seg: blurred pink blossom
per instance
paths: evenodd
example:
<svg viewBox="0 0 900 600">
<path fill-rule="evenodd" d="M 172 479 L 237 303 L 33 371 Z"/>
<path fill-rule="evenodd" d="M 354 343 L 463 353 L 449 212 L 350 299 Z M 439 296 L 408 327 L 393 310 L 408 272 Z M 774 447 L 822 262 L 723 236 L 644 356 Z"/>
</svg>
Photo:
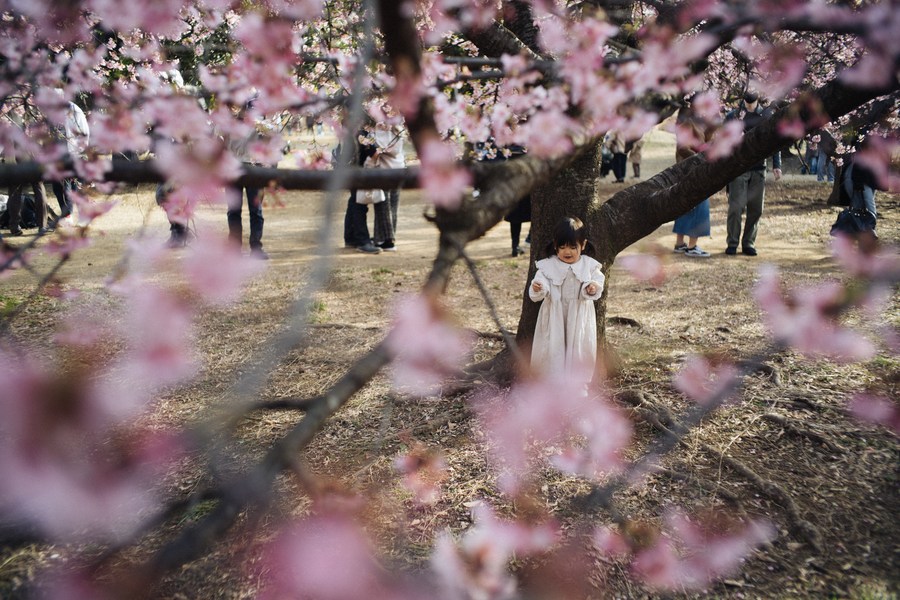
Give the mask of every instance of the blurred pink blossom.
<svg viewBox="0 0 900 600">
<path fill-rule="evenodd" d="M 739 373 L 734 365 L 726 363 L 712 365 L 706 357 L 696 355 L 691 357 L 673 379 L 673 384 L 676 389 L 700 405 L 707 405 L 734 383 Z M 726 399 L 718 398 L 720 403 Z"/>
<path fill-rule="evenodd" d="M 410 451 L 395 458 L 394 463 L 395 469 L 403 475 L 403 486 L 412 493 L 414 498 L 419 504 L 426 505 L 434 504 L 440 499 L 441 483 L 447 476 L 446 470 L 447 466 L 441 454 L 427 451 L 424 447 L 414 447 Z"/>
<path fill-rule="evenodd" d="M 74 157 L 74 165 L 76 173 L 83 179 L 89 181 L 103 181 L 106 173 L 112 169 L 112 162 L 106 156 L 97 156 L 84 159 Z"/>
<path fill-rule="evenodd" d="M 618 264 L 623 268 L 636 280 L 649 282 L 651 285 L 658 286 L 664 283 L 667 278 L 667 274 L 663 262 L 660 257 L 653 254 L 631 254 L 618 257 Z"/>
<path fill-rule="evenodd" d="M 719 93 L 715 90 L 706 90 L 695 95 L 691 103 L 692 110 L 698 117 L 711 123 L 718 121 L 721 117 L 722 109 L 719 97 Z"/>
<path fill-rule="evenodd" d="M 206 198 L 214 198 L 219 196 L 222 188 L 228 183 L 238 178 L 241 173 L 241 164 L 226 148 L 222 141 L 214 138 L 204 138 L 187 145 L 160 142 L 157 149 L 157 160 L 160 170 L 166 173 L 173 187 L 181 189 L 184 193 Z"/>
<path fill-rule="evenodd" d="M 108 212 L 118 204 L 118 200 L 99 202 L 92 201 L 76 191 L 72 191 L 70 195 L 74 205 L 77 209 L 78 221 L 78 225 L 83 227 L 88 225 L 96 218 Z"/>
<path fill-rule="evenodd" d="M 111 414 L 86 382 L 76 377 L 62 379 L 50 369 L 31 358 L 4 354 L 0 363 L 0 375 L 5 383 L 5 393 L 0 399 L 0 478 L 5 482 L 0 491 L 0 510 L 7 519 L 23 520 L 34 524 L 54 539 L 70 540 L 77 539 L 118 540 L 130 535 L 142 520 L 152 515 L 158 500 L 153 488 L 161 473 L 181 451 L 172 437 L 160 438 L 155 435 L 126 436 L 116 416 Z M 116 444 L 109 441 L 114 430 L 116 434 Z"/>
<path fill-rule="evenodd" d="M 162 288 L 146 283 L 132 287 L 127 293 L 128 307 L 126 311 L 127 320 L 124 329 L 128 344 L 127 352 L 123 355 L 121 364 L 128 380 L 134 385 L 140 387 L 144 385 L 162 386 L 176 383 L 193 374 L 196 367 L 193 356 L 193 334 L 191 313 L 184 301 Z"/>
<path fill-rule="evenodd" d="M 536 526 L 514 521 L 500 521 L 490 506 L 482 502 L 477 502 L 472 510 L 475 523 L 456 544 L 448 531 L 438 537 L 431 559 L 432 568 L 437 574 L 444 589 L 453 597 L 495 599 L 511 597 L 516 588 L 515 580 L 508 571 L 508 563 L 514 557 L 523 557 L 550 549 L 559 540 L 559 527 L 554 521 L 547 521 Z"/>
<path fill-rule="evenodd" d="M 72 571 L 68 566 L 61 569 L 51 570 L 40 575 L 37 587 L 39 591 L 35 596 L 43 600 L 112 600 L 117 596 L 112 592 L 104 588 L 97 582 L 92 579 L 91 574 L 88 570 L 78 570 Z"/>
<path fill-rule="evenodd" d="M 900 437 L 900 407 L 895 400 L 884 397 L 861 393 L 857 393 L 851 399 L 848 405 L 848 409 L 858 420 L 886 427 L 896 435 Z"/>
<path fill-rule="evenodd" d="M 710 144 L 706 153 L 708 158 L 712 161 L 729 156 L 735 147 L 740 144 L 743 138 L 743 121 L 736 119 L 727 122 L 720 128 Z"/>
<path fill-rule="evenodd" d="M 491 462 L 499 473 L 498 484 L 503 491 L 510 494 L 518 493 L 530 470 L 540 466 L 535 461 L 551 453 L 551 462 L 557 469 L 595 479 L 618 469 L 621 462 L 620 453 L 631 439 L 631 423 L 604 399 L 590 396 L 580 383 L 581 379 L 551 375 L 545 378 L 524 383 L 513 388 L 508 396 L 481 402 L 476 406 L 485 430 L 492 442 L 490 450 Z"/>
<path fill-rule="evenodd" d="M 199 293 L 203 299 L 212 304 L 219 305 L 230 304 L 238 298 L 243 286 L 248 280 L 262 272 L 265 267 L 265 263 L 235 251 L 233 245 L 223 238 L 211 235 L 197 238 L 187 251 L 181 263 L 187 284 Z"/>
<path fill-rule="evenodd" d="M 795 139 L 802 139 L 806 133 L 806 126 L 803 120 L 798 117 L 781 119 L 778 123 L 778 133 L 783 137 Z"/>
<path fill-rule="evenodd" d="M 839 362 L 852 362 L 871 358 L 875 352 L 875 346 L 863 336 L 838 324 L 830 313 L 844 292 L 842 286 L 835 283 L 794 290 L 786 301 L 782 292 L 780 277 L 777 268 L 771 266 L 761 269 L 760 277 L 754 289 L 754 297 L 764 312 L 764 320 L 771 334 L 778 340 L 809 356 L 824 356 Z"/>
<path fill-rule="evenodd" d="M 259 599 L 312 598 L 323 600 L 342 600 L 357 598 L 387 599 L 393 596 L 382 575 L 383 571 L 376 560 L 369 541 L 363 529 L 348 517 L 339 515 L 311 517 L 287 528 L 264 550 L 263 561 L 267 583 Z"/>
<path fill-rule="evenodd" d="M 472 336 L 447 323 L 434 299 L 424 296 L 408 296 L 396 304 L 392 329 L 386 340 L 387 345 L 394 357 L 394 386 L 417 396 L 429 396 L 437 392 L 444 378 L 458 372 L 472 345 Z"/>
<path fill-rule="evenodd" d="M 632 567 L 637 576 L 650 586 L 665 590 L 677 590 L 681 589 L 700 590 L 705 588 L 716 579 L 734 572 L 754 548 L 773 539 L 776 533 L 769 523 L 761 521 L 752 521 L 730 531 L 716 532 L 709 523 L 697 525 L 681 513 L 672 513 L 666 519 L 669 528 L 681 543 L 680 551 L 669 537 L 661 536 L 653 546 L 641 551 L 635 556 Z"/>
<path fill-rule="evenodd" d="M 896 280 L 900 277 L 900 255 L 892 248 L 882 245 L 873 252 L 869 253 L 861 250 L 851 237 L 839 234 L 832 237 L 831 244 L 832 253 L 835 259 L 845 271 L 854 276 L 858 277 L 875 279 Z"/>
<path fill-rule="evenodd" d="M 431 139 L 424 143 L 420 153 L 421 166 L 419 178 L 425 192 L 427 199 L 437 207 L 452 210 L 456 209 L 460 204 L 466 188 L 471 185 L 471 174 L 464 168 L 457 164 L 455 151 L 451 145 L 436 139 Z"/>
<path fill-rule="evenodd" d="M 883 137 L 876 135 L 870 135 L 866 140 L 866 145 L 856 153 L 855 160 L 860 164 L 864 165 L 871 170 L 881 188 L 895 192 L 900 190 L 900 176 L 891 166 L 893 157 L 900 147 L 896 135 L 888 137 Z"/>
<path fill-rule="evenodd" d="M 630 546 L 622 534 L 609 527 L 602 526 L 595 528 L 592 536 L 592 540 L 594 547 L 606 556 L 620 556 L 629 554 L 631 550 Z"/>
<path fill-rule="evenodd" d="M 44 251 L 49 254 L 58 256 L 62 258 L 68 258 L 71 254 L 80 249 L 87 247 L 92 244 L 92 240 L 87 236 L 85 230 L 79 228 L 75 229 L 68 227 L 58 227 L 55 234 L 44 247 Z"/>
</svg>

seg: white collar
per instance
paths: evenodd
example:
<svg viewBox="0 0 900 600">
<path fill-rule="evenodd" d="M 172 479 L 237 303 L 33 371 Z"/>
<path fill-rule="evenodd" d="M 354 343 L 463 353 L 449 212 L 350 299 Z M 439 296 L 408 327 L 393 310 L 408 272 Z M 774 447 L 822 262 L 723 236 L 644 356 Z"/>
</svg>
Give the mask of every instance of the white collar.
<svg viewBox="0 0 900 600">
<path fill-rule="evenodd" d="M 577 262 L 570 264 L 564 263 L 555 255 L 548 258 L 541 260 L 536 263 L 537 268 L 541 270 L 553 284 L 561 284 L 570 270 L 582 284 L 593 280 L 593 272 L 596 268 L 602 266 L 599 262 L 588 256 L 582 255 Z"/>
</svg>

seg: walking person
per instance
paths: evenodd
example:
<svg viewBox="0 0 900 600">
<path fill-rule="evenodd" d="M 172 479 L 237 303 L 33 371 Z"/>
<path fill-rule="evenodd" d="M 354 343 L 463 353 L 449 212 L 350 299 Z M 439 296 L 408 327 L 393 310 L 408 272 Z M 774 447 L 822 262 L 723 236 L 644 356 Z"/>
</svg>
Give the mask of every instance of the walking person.
<svg viewBox="0 0 900 600">
<path fill-rule="evenodd" d="M 736 255 L 739 243 L 744 255 L 757 256 L 758 252 L 755 246 L 759 223 L 763 212 L 765 191 L 766 160 L 764 159 L 730 182 L 727 187 L 728 202 L 726 255 Z M 744 132 L 750 131 L 764 119 L 765 115 L 757 94 L 747 91 L 744 96 L 740 106 L 726 115 L 726 120 L 742 119 Z M 776 181 L 782 176 L 780 151 L 776 151 L 772 156 L 773 174 Z M 746 212 L 746 219 L 742 231 L 742 223 Z"/>
<path fill-rule="evenodd" d="M 597 328 L 594 302 L 601 297 L 606 282 L 601 263 L 583 253 L 592 251 L 584 224 L 579 218 L 565 217 L 557 224 L 548 251 L 549 257 L 536 262 L 537 272 L 528 289 L 530 299 L 535 302 L 542 302 L 537 319 L 531 355 L 531 367 L 541 373 L 561 371 L 586 386 L 591 381 L 597 358 Z"/>
<path fill-rule="evenodd" d="M 811 135 L 806 137 L 806 148 L 804 158 L 806 163 L 805 170 L 801 170 L 801 174 L 818 175 L 818 147 L 820 139 L 821 139 L 819 135 Z"/>
</svg>

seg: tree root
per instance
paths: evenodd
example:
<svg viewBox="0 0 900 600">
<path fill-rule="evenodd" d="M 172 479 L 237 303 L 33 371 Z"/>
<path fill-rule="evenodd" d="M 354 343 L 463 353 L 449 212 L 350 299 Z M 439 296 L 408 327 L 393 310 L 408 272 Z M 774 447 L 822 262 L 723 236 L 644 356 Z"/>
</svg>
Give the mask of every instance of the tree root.
<svg viewBox="0 0 900 600">
<path fill-rule="evenodd" d="M 614 316 L 609 316 L 606 320 L 607 323 L 615 325 L 624 325 L 632 327 L 640 331 L 643 330 L 642 324 L 636 320 L 628 317 Z"/>
<path fill-rule="evenodd" d="M 804 540 L 817 552 L 821 552 L 821 534 L 814 525 L 800 516 L 800 511 L 792 498 L 782 487 L 770 480 L 763 478 L 741 461 L 731 457 L 706 443 L 701 443 L 701 448 L 712 455 L 749 481 L 761 492 L 784 510 L 789 522 L 790 531 L 796 536 Z"/>
<path fill-rule="evenodd" d="M 744 369 L 750 367 L 748 374 L 760 374 L 771 380 L 774 385 L 781 386 L 782 382 L 780 372 L 776 367 L 764 362 L 752 363 L 753 362 L 740 361 L 738 364 L 739 368 Z"/>
<path fill-rule="evenodd" d="M 687 473 L 663 467 L 657 467 L 654 473 L 667 477 L 672 480 L 682 482 L 697 487 L 711 495 L 717 495 L 733 507 L 743 510 L 741 498 L 720 486 L 715 485 L 704 479 L 698 478 Z"/>
<path fill-rule="evenodd" d="M 801 517 L 799 509 L 793 499 L 781 486 L 759 475 L 743 462 L 727 455 L 702 441 L 700 447 L 752 483 L 758 490 L 783 509 L 789 522 L 790 531 L 796 536 L 805 541 L 817 552 L 821 552 L 821 534 L 812 524 Z M 618 399 L 630 405 L 653 426 L 667 435 L 681 437 L 679 444 L 686 445 L 683 439 L 685 433 L 684 426 L 679 423 L 670 410 L 654 400 L 644 392 L 633 390 L 627 390 L 617 395 Z"/>
<path fill-rule="evenodd" d="M 765 413 L 760 418 L 776 423 L 792 434 L 801 437 L 806 437 L 825 446 L 834 453 L 844 453 L 845 449 L 837 445 L 820 433 L 810 428 L 804 428 L 797 425 L 791 421 L 779 415 L 770 413 Z"/>
</svg>

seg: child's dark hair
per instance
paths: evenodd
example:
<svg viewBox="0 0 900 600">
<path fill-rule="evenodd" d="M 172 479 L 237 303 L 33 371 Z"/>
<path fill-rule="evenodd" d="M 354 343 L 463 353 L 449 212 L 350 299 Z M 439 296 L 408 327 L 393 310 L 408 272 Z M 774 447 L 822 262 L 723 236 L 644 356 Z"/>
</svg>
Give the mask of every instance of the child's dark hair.
<svg viewBox="0 0 900 600">
<path fill-rule="evenodd" d="M 592 254 L 594 250 L 593 245 L 587 239 L 587 229 L 584 223 L 576 217 L 564 217 L 557 224 L 554 230 L 552 240 L 548 245 L 546 249 L 546 254 L 550 256 L 556 253 L 557 249 L 563 246 L 575 246 L 580 247 L 587 242 L 585 249 L 585 253 Z"/>
</svg>

